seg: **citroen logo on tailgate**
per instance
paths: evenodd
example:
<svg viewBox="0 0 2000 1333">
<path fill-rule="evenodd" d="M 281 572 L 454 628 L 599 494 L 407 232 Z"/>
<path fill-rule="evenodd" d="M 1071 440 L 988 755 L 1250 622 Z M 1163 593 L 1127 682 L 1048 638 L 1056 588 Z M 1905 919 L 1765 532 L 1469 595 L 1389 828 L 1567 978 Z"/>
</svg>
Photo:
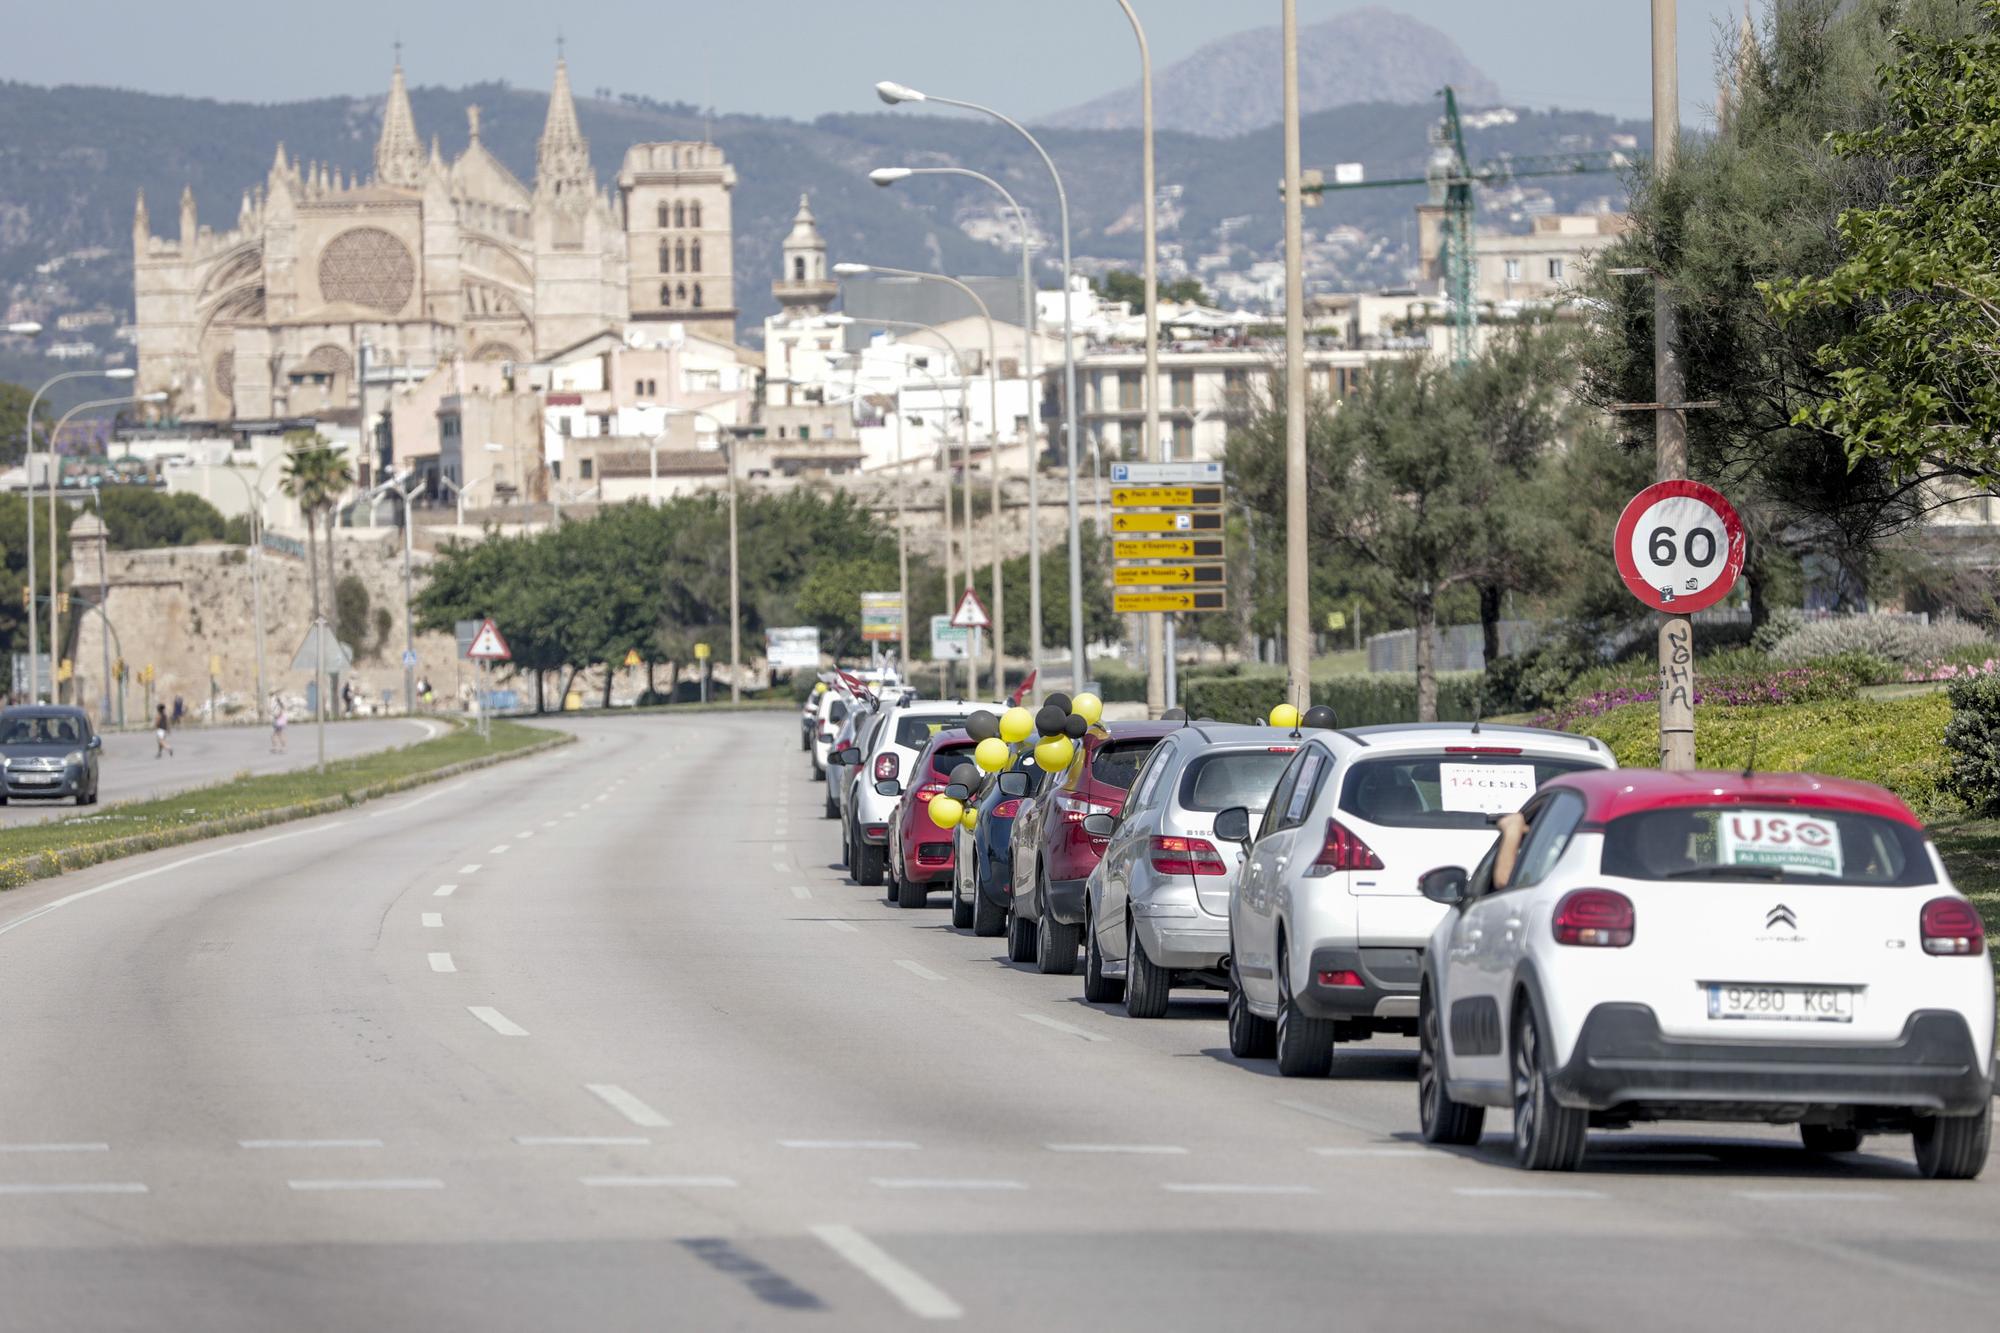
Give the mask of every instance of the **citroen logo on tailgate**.
<svg viewBox="0 0 2000 1333">
<path fill-rule="evenodd" d="M 1767 928 L 1774 928 L 1780 924 L 1796 929 L 1797 921 L 1794 913 L 1787 905 L 1780 903 L 1772 908 L 1767 914 L 1766 921 Z"/>
</svg>

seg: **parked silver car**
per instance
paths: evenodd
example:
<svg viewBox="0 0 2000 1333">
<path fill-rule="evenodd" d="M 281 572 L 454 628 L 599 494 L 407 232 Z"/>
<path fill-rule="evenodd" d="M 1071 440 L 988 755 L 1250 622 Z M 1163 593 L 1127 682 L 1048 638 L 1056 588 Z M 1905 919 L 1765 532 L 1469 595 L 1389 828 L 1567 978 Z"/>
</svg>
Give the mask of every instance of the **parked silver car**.
<svg viewBox="0 0 2000 1333">
<path fill-rule="evenodd" d="M 877 719 L 879 711 L 875 699 L 864 697 L 853 700 L 847 714 L 836 733 L 835 739 L 828 748 L 825 769 L 824 818 L 839 819 L 844 815 L 844 797 L 852 775 L 851 765 L 841 763 L 846 747 L 862 745 L 867 730 Z"/>
<path fill-rule="evenodd" d="M 1109 843 L 1086 888 L 1085 997 L 1093 1003 L 1113 1003 L 1122 997 L 1129 1016 L 1156 1019 L 1166 1013 L 1170 991 L 1175 985 L 1226 989 L 1230 898 L 1243 852 L 1240 844 L 1214 837 L 1214 817 L 1218 811 L 1240 806 L 1259 813 L 1299 743 L 1268 727 L 1201 722 L 1191 723 L 1162 740 L 1149 757 L 1120 816 L 1094 815 L 1084 821 L 1085 830 L 1109 836 Z"/>
</svg>

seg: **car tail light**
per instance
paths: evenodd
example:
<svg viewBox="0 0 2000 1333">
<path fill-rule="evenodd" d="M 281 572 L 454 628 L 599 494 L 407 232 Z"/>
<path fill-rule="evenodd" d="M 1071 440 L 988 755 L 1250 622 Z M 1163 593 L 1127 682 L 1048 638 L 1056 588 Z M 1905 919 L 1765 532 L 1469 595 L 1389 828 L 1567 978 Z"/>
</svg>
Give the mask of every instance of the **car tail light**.
<svg viewBox="0 0 2000 1333">
<path fill-rule="evenodd" d="M 1559 944 L 1616 948 L 1628 946 L 1634 937 L 1635 913 L 1631 901 L 1621 893 L 1603 889 L 1579 889 L 1566 894 L 1558 903 L 1552 922 L 1554 937 Z"/>
<path fill-rule="evenodd" d="M 1321 986 L 1335 988 L 1361 988 L 1364 983 L 1357 973 L 1351 970 L 1323 970 L 1318 973 L 1318 982 Z"/>
<path fill-rule="evenodd" d="M 1963 898 L 1943 897 L 1926 902 L 1920 913 L 1920 933 L 1924 952 L 1935 955 L 1978 955 L 1986 952 L 1983 923 L 1976 909 Z"/>
<path fill-rule="evenodd" d="M 1361 839 L 1336 820 L 1329 819 L 1321 851 L 1306 872 L 1307 877 L 1319 877 L 1338 872 L 1380 870 L 1386 868 L 1378 855 Z"/>
<path fill-rule="evenodd" d="M 1266 747 L 1266 752 L 1276 754 L 1288 754 L 1295 753 L 1298 747 L 1290 745 L 1276 745 Z"/>
<path fill-rule="evenodd" d="M 1009 799 L 1000 802 L 993 809 L 990 817 L 1006 819 L 1016 817 L 1020 803 L 1020 799 Z"/>
<path fill-rule="evenodd" d="M 1214 846 L 1206 839 L 1155 835 L 1150 840 L 1150 864 L 1155 873 L 1174 875 L 1226 875 L 1229 868 Z"/>
<path fill-rule="evenodd" d="M 927 803 L 940 794 L 945 790 L 945 784 L 931 783 L 918 788 L 911 794 L 918 803 Z"/>
<path fill-rule="evenodd" d="M 897 779 L 900 767 L 900 757 L 892 752 L 885 752 L 877 757 L 874 767 L 875 780 L 879 782 Z"/>
<path fill-rule="evenodd" d="M 951 861 L 953 854 L 953 844 L 948 843 L 919 843 L 917 849 L 917 854 L 920 861 L 941 863 Z"/>
<path fill-rule="evenodd" d="M 1080 823 L 1091 814 L 1101 813 L 1114 815 L 1118 813 L 1117 807 L 1093 802 L 1075 796 L 1059 793 L 1053 797 L 1055 806 L 1065 820 L 1071 823 Z"/>
<path fill-rule="evenodd" d="M 869 824 L 864 826 L 864 836 L 871 839 L 886 837 L 888 830 L 888 824 Z"/>
</svg>

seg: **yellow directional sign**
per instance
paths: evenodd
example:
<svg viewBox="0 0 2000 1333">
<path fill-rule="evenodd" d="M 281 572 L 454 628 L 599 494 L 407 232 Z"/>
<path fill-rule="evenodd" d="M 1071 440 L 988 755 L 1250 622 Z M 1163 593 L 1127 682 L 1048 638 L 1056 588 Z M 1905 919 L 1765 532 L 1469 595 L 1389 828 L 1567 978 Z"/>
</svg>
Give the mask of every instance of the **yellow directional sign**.
<svg viewBox="0 0 2000 1333">
<path fill-rule="evenodd" d="M 1141 513 L 1127 512 L 1113 513 L 1111 524 L 1114 533 L 1176 533 L 1202 531 L 1220 532 L 1223 525 L 1223 515 L 1219 510 L 1189 513 Z"/>
<path fill-rule="evenodd" d="M 1226 582 L 1226 566 L 1220 563 L 1198 564 L 1124 565 L 1115 566 L 1113 581 L 1115 586 L 1176 586 L 1221 584 Z"/>
<path fill-rule="evenodd" d="M 1219 537 L 1200 538 L 1141 537 L 1114 541 L 1114 557 L 1119 560 L 1138 560 L 1207 558 L 1220 559 L 1224 554 L 1224 541 Z"/>
<path fill-rule="evenodd" d="M 1164 507 L 1183 508 L 1192 507 L 1199 508 L 1220 507 L 1223 502 L 1223 488 L 1219 486 L 1136 486 L 1132 487 L 1112 487 L 1112 503 L 1114 507 L 1160 508 Z"/>
<path fill-rule="evenodd" d="M 1211 591 L 1113 591 L 1114 611 L 1118 613 L 1169 612 L 1196 612 L 1219 611 L 1225 609 L 1225 593 L 1220 589 Z"/>
<path fill-rule="evenodd" d="M 627 667 L 635 667 L 641 665 L 641 659 L 636 649 L 629 649 L 623 661 L 623 665 Z"/>
</svg>

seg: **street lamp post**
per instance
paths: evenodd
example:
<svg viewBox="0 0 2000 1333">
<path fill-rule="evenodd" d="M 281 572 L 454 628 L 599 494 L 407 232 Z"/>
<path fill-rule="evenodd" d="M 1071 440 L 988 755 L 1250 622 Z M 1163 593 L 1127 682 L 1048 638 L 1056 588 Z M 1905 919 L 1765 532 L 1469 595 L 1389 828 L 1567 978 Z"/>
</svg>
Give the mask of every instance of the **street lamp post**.
<svg viewBox="0 0 2000 1333">
<path fill-rule="evenodd" d="M 1284 201 L 1286 393 L 1286 651 L 1289 699 L 1301 711 L 1310 705 L 1311 628 L 1308 602 L 1307 547 L 1306 385 L 1305 375 L 1300 121 L 1296 0 L 1282 0 Z"/>
<path fill-rule="evenodd" d="M 870 172 L 871 181 L 882 188 L 912 176 L 958 176 L 978 180 L 999 192 L 1014 212 L 1021 237 L 1023 310 L 1023 377 L 1027 386 L 1028 430 L 1026 442 L 1029 522 L 1029 603 L 1030 635 L 1029 678 L 1038 678 L 1042 659 L 1043 618 L 1041 576 L 1041 546 L 1039 522 L 1039 391 L 1034 369 L 1034 345 L 1039 329 L 1032 265 L 1032 248 L 1025 210 L 1005 187 L 985 173 L 961 167 L 884 167 Z M 998 478 L 996 473 L 995 486 L 997 512 Z"/>
<path fill-rule="evenodd" d="M 713 414 L 700 409 L 676 407 L 665 409 L 668 415 L 684 415 L 707 420 L 716 429 L 718 445 L 725 451 L 727 482 L 728 536 L 730 599 L 730 651 L 731 673 L 730 687 L 732 704 L 740 702 L 741 653 L 740 648 L 740 583 L 737 493 L 734 460 L 734 441 L 728 438 L 729 427 Z"/>
<path fill-rule="evenodd" d="M 466 494 L 476 489 L 479 484 L 492 482 L 492 473 L 461 485 L 447 477 L 439 476 L 440 483 L 450 488 L 453 492 L 457 508 L 457 526 L 464 526 L 464 507 Z"/>
<path fill-rule="evenodd" d="M 49 436 L 48 515 L 48 544 L 50 595 L 51 702 L 59 696 L 57 674 L 61 651 L 57 503 L 59 484 L 57 473 L 57 449 L 59 440 L 70 419 L 80 412 L 141 402 L 157 402 L 166 400 L 166 393 L 157 392 L 143 395 L 127 395 L 90 401 L 73 406 L 61 417 L 54 432 Z M 34 509 L 31 486 L 28 509 L 31 519 Z M 29 547 L 32 554 L 33 539 L 30 527 Z M 35 651 L 31 635 L 31 654 Z"/>
<path fill-rule="evenodd" d="M 1139 49 L 1141 69 L 1142 134 L 1143 250 L 1145 317 L 1145 455 L 1163 462 L 1168 459 L 1159 433 L 1159 410 L 1157 246 L 1153 92 L 1150 53 L 1145 31 L 1130 0 L 1118 0 L 1133 30 Z M 1149 716 L 1158 718 L 1172 702 L 1167 696 L 1168 619 L 1162 612 L 1145 614 L 1147 646 Z"/>
<path fill-rule="evenodd" d="M 30 474 L 26 520 L 26 568 L 30 603 L 27 609 L 29 636 L 29 701 L 39 700 L 39 611 L 33 606 L 37 585 L 34 497 L 34 488 Z M 119 367 L 106 370 L 83 370 L 61 373 L 45 381 L 31 398 L 24 424 L 24 466 L 32 469 L 35 415 L 41 398 L 52 386 L 67 380 L 82 378 L 133 379 L 136 372 L 130 368 Z M 40 324 L 22 323 L 7 326 L 10 333 L 30 334 L 40 332 Z M 51 460 L 54 456 L 54 441 L 51 437 Z"/>
<path fill-rule="evenodd" d="M 986 376 L 989 388 L 989 466 L 991 470 L 991 560 L 993 659 L 993 677 L 996 694 L 1004 690 L 1004 591 L 1002 575 L 1001 498 L 999 471 L 997 339 L 989 307 L 968 284 L 951 276 L 875 265 L 848 263 L 835 265 L 834 272 L 844 277 L 871 273 L 949 285 L 968 297 L 978 309 L 985 325 L 988 345 Z M 968 458 L 966 482 L 967 588 L 972 586 L 972 478 Z M 968 689 L 976 697 L 976 667 L 968 658 Z"/>
<path fill-rule="evenodd" d="M 415 691 L 414 638 L 412 612 L 413 593 L 412 562 L 413 535 L 412 531 L 411 500 L 422 486 L 421 478 L 410 477 L 410 489 L 406 491 L 397 485 L 394 478 L 376 487 L 370 495 L 389 493 L 396 494 L 401 502 L 404 553 L 403 570 L 404 595 L 405 647 L 403 662 L 406 714 L 415 715 Z"/>
<path fill-rule="evenodd" d="M 972 102 L 927 94 L 886 80 L 876 85 L 877 95 L 887 104 L 930 101 L 980 113 L 1003 123 L 1021 135 L 1043 160 L 1056 189 L 1060 213 L 1063 259 L 1063 304 L 1067 485 L 1070 625 L 1073 689 L 1085 688 L 1087 669 L 1084 641 L 1081 566 L 1080 515 L 1077 490 L 1079 435 L 1073 315 L 1070 221 L 1066 193 L 1059 173 L 1046 150 L 1021 124 L 995 109 Z"/>
</svg>

